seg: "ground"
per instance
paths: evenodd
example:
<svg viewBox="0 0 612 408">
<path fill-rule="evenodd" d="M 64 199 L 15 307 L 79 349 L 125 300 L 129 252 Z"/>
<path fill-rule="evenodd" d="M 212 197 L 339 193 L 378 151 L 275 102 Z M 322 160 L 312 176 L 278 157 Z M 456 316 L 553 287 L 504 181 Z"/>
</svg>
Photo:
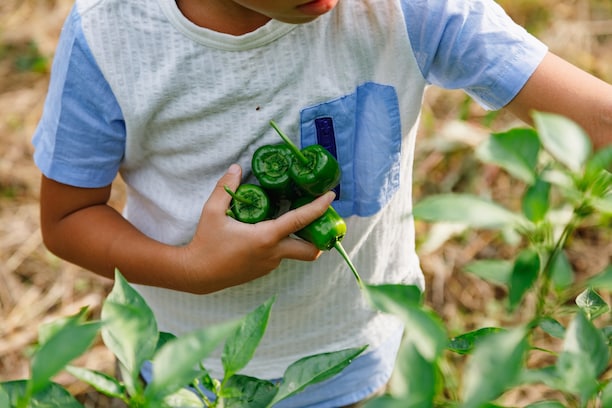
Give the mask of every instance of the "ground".
<svg viewBox="0 0 612 408">
<path fill-rule="evenodd" d="M 28 350 L 36 339 L 38 326 L 44 322 L 75 313 L 83 306 L 88 306 L 95 318 L 111 285 L 110 281 L 95 276 L 48 253 L 42 244 L 38 219 L 38 196 L 39 174 L 32 161 L 31 136 L 42 111 L 52 57 L 63 20 L 72 5 L 70 0 L 2 0 L 0 8 L 0 381 L 28 377 Z M 499 129 L 518 124 L 506 115 L 484 112 L 460 92 L 431 89 L 427 94 L 415 166 L 415 198 L 445 189 L 449 191 L 469 187 L 510 203 L 517 187 L 510 179 L 496 169 L 477 164 L 464 147 L 475 143 L 488 133 L 488 126 Z M 476 257 L 504 257 L 507 250 L 492 233 L 471 233 L 458 240 L 452 240 L 439 247 L 420 249 L 428 286 L 427 301 L 447 322 L 449 330 L 458 332 L 484 326 L 488 322 L 503 322 L 505 317 L 495 300 L 503 296 L 503 291 L 462 272 L 461 267 Z M 612 3 L 608 0 L 577 0 L 561 2 L 554 0 L 507 0 L 500 2 L 516 20 L 545 41 L 553 51 L 607 81 L 612 81 Z M 583 277 L 597 273 L 611 260 L 612 244 L 609 233 L 580 230 L 572 245 L 569 255 L 577 274 Z M 100 342 L 76 363 L 113 373 L 113 358 Z M 88 406 L 108 407 L 108 401 L 100 398 L 65 373 L 56 378 Z M 516 401 L 526 401 L 543 391 L 537 389 L 520 390 L 512 397 Z M 120 190 L 113 198 L 113 205 L 122 206 Z M 424 236 L 427 227 L 419 224 L 419 235 Z"/>
</svg>

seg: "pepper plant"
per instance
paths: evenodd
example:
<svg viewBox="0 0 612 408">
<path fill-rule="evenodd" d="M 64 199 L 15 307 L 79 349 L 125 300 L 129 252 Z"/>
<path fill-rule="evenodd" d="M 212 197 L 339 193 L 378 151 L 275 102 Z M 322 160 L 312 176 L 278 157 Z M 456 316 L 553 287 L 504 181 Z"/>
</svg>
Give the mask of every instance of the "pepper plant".
<svg viewBox="0 0 612 408">
<path fill-rule="evenodd" d="M 519 211 L 513 211 L 495 202 L 471 194 L 457 193 L 432 195 L 417 203 L 413 210 L 414 218 L 428 222 L 460 223 L 468 228 L 512 231 L 521 237 L 515 259 L 488 259 L 475 261 L 467 265 L 467 271 L 506 289 L 505 307 L 508 314 L 522 312 L 524 317 L 532 308 L 523 307 L 527 295 L 536 299 L 532 314 L 516 327 L 485 327 L 455 336 L 448 336 L 436 315 L 425 315 L 423 310 L 407 303 L 407 296 L 397 296 L 394 303 L 383 302 L 381 309 L 403 316 L 407 329 L 389 394 L 371 402 L 367 407 L 500 407 L 500 397 L 513 388 L 540 384 L 555 392 L 558 397 L 534 403 L 528 407 L 552 408 L 573 407 L 612 407 L 611 359 L 612 329 L 610 322 L 610 308 L 600 293 L 612 290 L 612 266 L 608 264 L 601 273 L 583 282 L 576 282 L 566 249 L 576 228 L 587 223 L 609 228 L 612 211 L 612 147 L 593 153 L 588 137 L 576 124 L 561 116 L 535 112 L 535 129 L 516 129 L 493 135 L 476 149 L 476 156 L 484 162 L 497 165 L 526 184 Z M 562 341 L 561 351 L 543 350 L 533 340 L 544 333 Z M 555 363 L 542 367 L 527 367 L 527 357 L 533 353 L 550 353 Z M 466 356 L 465 366 L 453 367 L 448 353 Z"/>
<path fill-rule="evenodd" d="M 325 380 L 344 369 L 365 347 L 351 348 L 335 352 L 319 354 L 300 359 L 288 367 L 281 381 L 276 383 L 239 374 L 252 357 L 265 331 L 275 298 L 271 298 L 243 318 L 209 327 L 178 337 L 158 331 L 156 321 L 151 310 L 143 299 L 117 271 L 113 289 L 103 304 L 100 321 L 87 321 L 86 308 L 76 315 L 40 327 L 38 346 L 31 361 L 31 375 L 30 379 L 0 383 L 0 406 L 21 408 L 38 407 L 53 407 L 72 408 L 83 407 L 66 389 L 52 381 L 53 376 L 63 369 L 103 394 L 123 401 L 127 406 L 156 408 L 171 407 L 267 407 L 304 390 L 308 385 Z M 105 344 L 116 356 L 120 370 L 119 378 L 97 371 L 70 365 L 71 361 L 86 351 L 100 331 Z M 224 342 L 221 360 L 224 371 L 223 379 L 212 378 L 200 361 L 209 355 Z M 151 382 L 145 384 L 140 378 L 140 371 L 146 361 L 152 361 L 153 373 Z"/>
</svg>

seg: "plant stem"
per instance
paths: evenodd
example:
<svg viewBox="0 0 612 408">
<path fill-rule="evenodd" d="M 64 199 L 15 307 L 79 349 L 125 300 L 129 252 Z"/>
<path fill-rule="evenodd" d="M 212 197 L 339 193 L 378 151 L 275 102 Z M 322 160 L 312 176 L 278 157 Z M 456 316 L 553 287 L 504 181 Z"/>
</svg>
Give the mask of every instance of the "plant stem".
<svg viewBox="0 0 612 408">
<path fill-rule="evenodd" d="M 334 245 L 335 248 L 340 254 L 348 265 L 352 272 L 360 288 L 360 289 L 364 289 L 364 284 L 362 280 L 355 267 L 348 256 L 348 255 L 342 245 L 341 245 L 340 241 L 336 241 Z"/>
<path fill-rule="evenodd" d="M 544 311 L 548 294 L 550 289 L 550 285 L 553 271 L 552 266 L 556 258 L 566 245 L 569 238 L 575 229 L 578 222 L 574 217 L 565 227 L 559 239 L 555 244 L 555 245 L 547 259 L 543 269 L 543 278 L 538 295 L 538 302 L 537 302 L 535 319 L 537 319 L 544 314 Z"/>
<path fill-rule="evenodd" d="M 308 159 L 292 141 L 283 133 L 275 122 L 271 119 L 270 124 L 292 151 L 305 166 L 309 162 Z"/>
<path fill-rule="evenodd" d="M 199 398 L 203 401 L 204 405 L 204 407 L 210 407 L 211 403 L 205 393 L 203 392 L 201 382 L 199 379 L 195 379 L 192 384 L 192 386 Z"/>
<path fill-rule="evenodd" d="M 243 197 L 238 195 L 227 186 L 224 186 L 225 191 L 235 200 L 245 204 L 255 206 L 255 203 Z"/>
</svg>

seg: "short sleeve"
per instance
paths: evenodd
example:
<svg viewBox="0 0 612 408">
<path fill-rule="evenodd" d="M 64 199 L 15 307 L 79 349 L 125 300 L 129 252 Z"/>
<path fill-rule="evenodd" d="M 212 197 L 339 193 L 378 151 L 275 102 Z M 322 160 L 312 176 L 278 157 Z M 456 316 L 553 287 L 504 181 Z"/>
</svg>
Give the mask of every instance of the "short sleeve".
<svg viewBox="0 0 612 408">
<path fill-rule="evenodd" d="M 50 83 L 41 119 L 33 136 L 34 160 L 44 175 L 59 182 L 79 187 L 92 188 L 105 186 L 111 183 L 117 175 L 124 154 L 125 144 L 125 125 L 120 107 L 110 87 L 99 68 L 88 46 L 81 28 L 80 17 L 74 7 L 64 25 L 57 48 L 52 68 Z"/>
<path fill-rule="evenodd" d="M 418 64 L 424 77 L 429 83 L 448 89 L 463 89 L 486 109 L 500 109 L 513 99 L 536 69 L 548 50 L 546 46 L 513 21 L 498 4 L 491 0 L 449 1 L 444 0 L 401 0 L 409 38 Z"/>
</svg>

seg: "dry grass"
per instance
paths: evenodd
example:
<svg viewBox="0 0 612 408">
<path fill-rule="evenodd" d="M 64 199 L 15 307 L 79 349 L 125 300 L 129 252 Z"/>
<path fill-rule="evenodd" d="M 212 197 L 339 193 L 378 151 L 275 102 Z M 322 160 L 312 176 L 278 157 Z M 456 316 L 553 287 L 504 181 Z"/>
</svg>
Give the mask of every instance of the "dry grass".
<svg viewBox="0 0 612 408">
<path fill-rule="evenodd" d="M 37 337 L 37 328 L 41 323 L 76 313 L 81 307 L 89 306 L 93 317 L 99 315 L 100 306 L 110 288 L 111 282 L 95 276 L 75 266 L 59 260 L 47 252 L 42 244 L 38 218 L 38 198 L 39 174 L 32 161 L 31 137 L 41 113 L 48 82 L 48 63 L 52 56 L 63 21 L 73 3 L 69 0 L 3 0 L 0 4 L 0 317 L 0 381 L 27 378 L 29 374 L 27 353 Z M 113 357 L 102 344 L 98 343 L 77 363 L 111 373 L 114 366 Z M 107 401 L 91 394 L 89 389 L 66 374 L 61 374 L 56 378 L 90 407 L 107 407 Z M 42 57 L 42 63 L 35 62 Z"/>
<path fill-rule="evenodd" d="M 41 113 L 48 80 L 48 62 L 52 55 L 63 20 L 72 5 L 70 0 L 3 0 L 0 4 L 0 366 L 0 381 L 28 377 L 28 349 L 35 341 L 39 323 L 75 313 L 83 306 L 89 306 L 94 318 L 112 283 L 53 257 L 42 246 L 38 221 L 38 194 L 39 174 L 32 162 L 31 136 Z M 517 186 L 494 169 L 479 166 L 461 151 L 447 155 L 430 149 L 431 141 L 449 143 L 449 137 L 469 141 L 483 132 L 475 124 L 487 118 L 484 112 L 471 103 L 466 110 L 473 127 L 467 132 L 455 121 L 461 114 L 465 99 L 461 93 L 432 90 L 427 97 L 421 141 L 418 153 L 415 186 L 417 195 L 427 194 L 443 186 L 450 189 L 465 186 L 488 192 L 495 197 L 510 203 Z M 510 323 L 494 300 L 503 296 L 502 291 L 460 272 L 462 265 L 476 257 L 509 256 L 509 250 L 492 234 L 471 233 L 460 241 L 452 241 L 435 251 L 423 254 L 423 265 L 429 285 L 428 301 L 448 323 L 449 330 L 459 331 L 491 324 Z M 501 2 L 514 18 L 534 31 L 556 52 L 608 81 L 612 81 L 612 6 L 609 0 L 578 0 L 559 3 L 555 0 L 506 0 Z M 583 276 L 594 274 L 610 261 L 612 246 L 609 236 L 601 236 L 586 230 L 576 240 L 570 255 L 575 268 Z M 78 363 L 93 368 L 113 373 L 113 358 L 98 342 Z M 67 375 L 61 374 L 57 379 L 89 406 L 108 407 L 108 401 L 101 399 Z M 511 397 L 518 401 L 541 397 L 540 389 L 519 390 Z M 501 128 L 511 125 L 510 119 L 504 114 L 493 117 L 492 126 Z"/>
</svg>

